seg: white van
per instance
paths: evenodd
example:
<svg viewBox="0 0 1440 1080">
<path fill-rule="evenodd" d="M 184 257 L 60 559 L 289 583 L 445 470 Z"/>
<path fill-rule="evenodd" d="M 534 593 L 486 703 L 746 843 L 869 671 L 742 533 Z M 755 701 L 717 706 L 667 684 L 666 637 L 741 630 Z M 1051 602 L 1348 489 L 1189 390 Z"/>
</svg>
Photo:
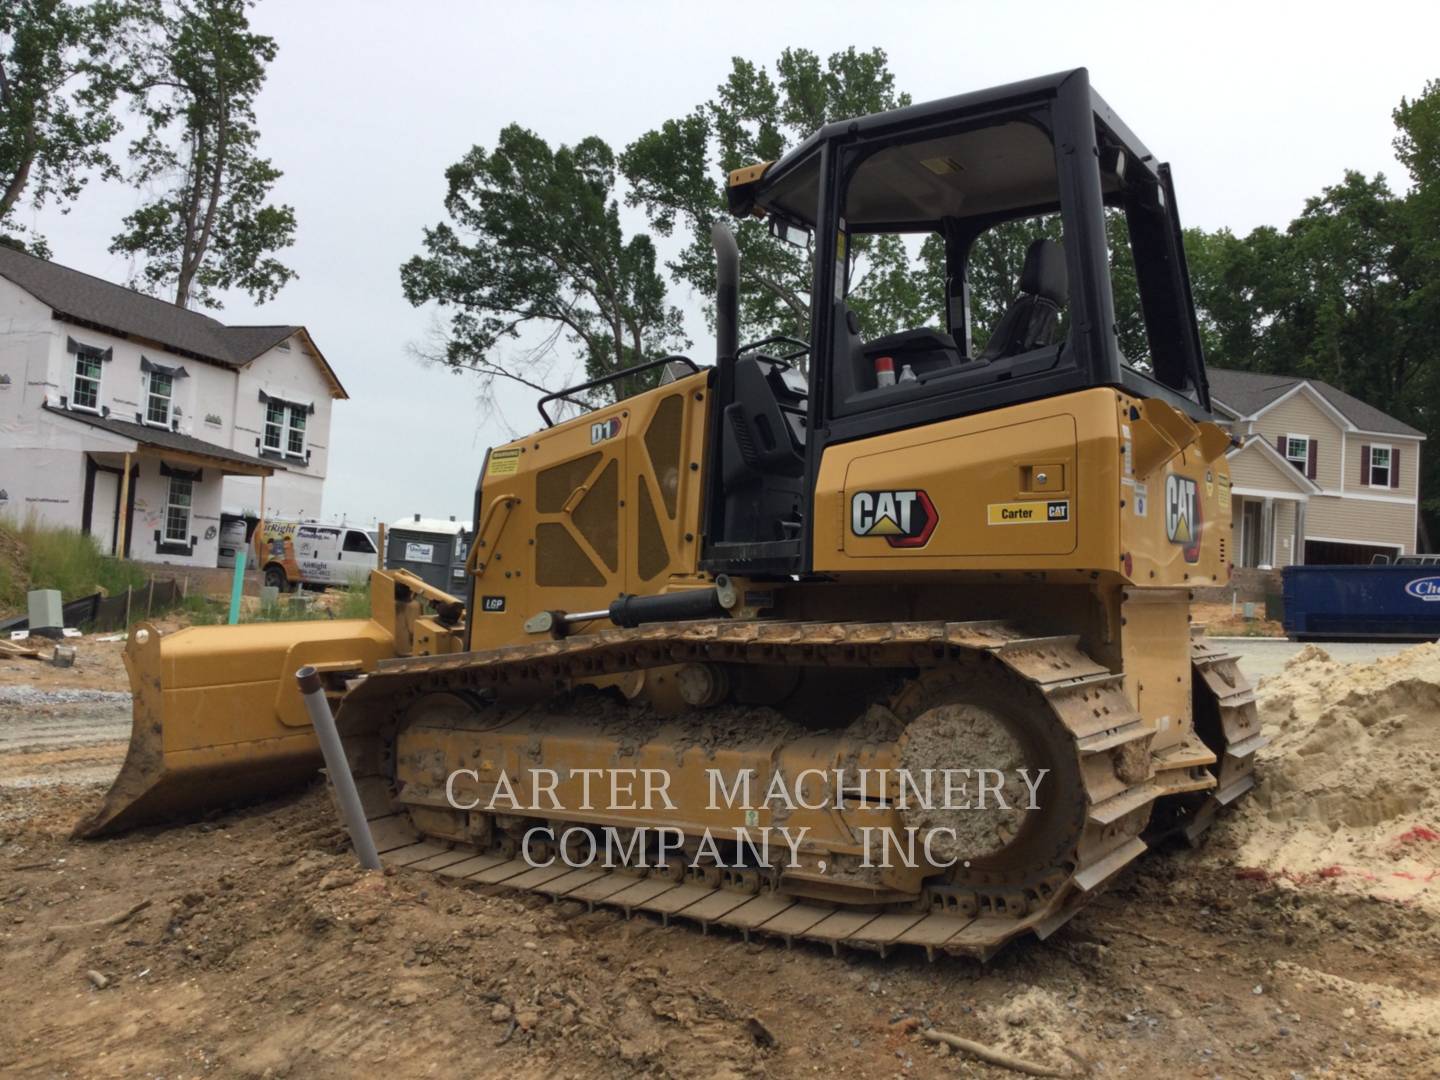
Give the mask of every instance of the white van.
<svg viewBox="0 0 1440 1080">
<path fill-rule="evenodd" d="M 362 583 L 378 564 L 378 550 L 365 529 L 342 524 L 336 525 L 290 520 L 267 520 L 257 531 L 255 541 L 256 554 L 267 584 L 287 591 L 300 583 L 306 586 L 345 586 Z"/>
</svg>

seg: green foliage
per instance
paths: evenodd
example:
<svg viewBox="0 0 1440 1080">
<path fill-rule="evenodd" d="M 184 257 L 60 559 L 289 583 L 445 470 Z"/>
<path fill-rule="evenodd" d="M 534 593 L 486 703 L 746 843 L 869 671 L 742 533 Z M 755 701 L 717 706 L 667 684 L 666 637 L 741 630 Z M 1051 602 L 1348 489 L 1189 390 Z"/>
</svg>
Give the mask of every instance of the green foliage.
<svg viewBox="0 0 1440 1080">
<path fill-rule="evenodd" d="M 1434 441 L 1440 432 L 1440 262 L 1440 82 L 1430 82 L 1419 98 L 1403 100 L 1392 115 L 1397 128 L 1395 152 L 1410 174 L 1411 190 L 1397 195 L 1385 178 L 1347 170 L 1339 183 L 1323 188 L 1284 230 L 1262 225 L 1241 238 L 1224 229 L 1210 234 L 1187 230 L 1186 248 L 1208 362 L 1212 365 L 1319 378 L 1419 428 Z M 1422 507 L 1432 529 L 1438 523 L 1440 464 L 1428 452 L 1422 456 Z"/>
<path fill-rule="evenodd" d="M 581 350 L 587 378 L 597 378 L 688 344 L 683 335 L 680 310 L 668 304 L 652 241 L 646 234 L 625 238 L 615 194 L 616 164 L 613 150 L 596 136 L 553 149 L 535 134 L 513 123 L 502 131 L 493 151 L 477 145 L 447 172 L 446 221 L 424 231 L 425 254 L 412 257 L 400 270 L 405 296 L 415 306 L 436 301 L 449 315 L 448 337 L 436 360 L 480 374 L 487 390 L 497 378 L 508 378 L 539 388 L 534 375 L 524 375 L 499 349 L 532 326 L 546 331 L 546 343 L 527 359 L 532 369 L 562 334 Z"/>
<path fill-rule="evenodd" d="M 453 366 L 539 385 L 544 373 L 533 354 L 504 365 L 495 347 L 531 321 L 551 323 L 580 345 L 592 376 L 655 353 L 679 332 L 648 236 L 623 237 L 616 212 L 617 173 L 626 203 L 643 211 L 655 236 L 679 238 L 681 250 L 665 267 L 676 284 L 713 300 L 716 278 L 709 229 L 719 219 L 731 225 L 741 249 L 742 341 L 777 333 L 808 338 L 812 252 L 774 239 L 760 219 L 732 220 L 725 207 L 729 171 L 780 157 L 826 122 L 907 105 L 881 49 L 849 49 L 823 58 L 805 49 L 786 49 L 771 66 L 736 56 L 711 98 L 641 134 L 616 157 L 598 138 L 552 151 L 540 137 L 519 127 L 506 128 L 492 152 L 479 147 L 449 171 L 448 222 L 425 232 L 426 252 L 401 268 L 405 291 L 412 304 L 438 300 L 450 313 L 450 334 L 442 358 Z M 1394 109 L 1395 151 L 1409 173 L 1410 190 L 1397 194 L 1383 177 L 1350 172 L 1309 200 L 1288 227 L 1259 227 L 1246 235 L 1188 229 L 1185 243 L 1204 351 L 1212 365 L 1319 377 L 1440 438 L 1440 195 L 1440 80 Z M 944 321 L 944 246 L 941 238 L 852 237 L 848 300 L 868 337 Z M 975 241 L 968 261 L 974 351 L 980 349 L 1014 297 L 1026 249 L 1038 237 L 1063 240 L 1057 216 L 997 224 Z M 1106 222 L 1117 337 L 1127 363 L 1148 365 L 1149 349 L 1124 214 L 1111 209 Z M 1440 455 L 1424 454 L 1424 492 L 1437 490 Z M 1440 496 L 1424 501 L 1429 518 L 1440 516 Z"/>
<path fill-rule="evenodd" d="M 824 59 L 805 49 L 785 49 L 774 65 L 774 72 L 743 58 L 733 58 L 730 73 L 710 100 L 642 135 L 622 152 L 619 165 L 631 187 L 626 202 L 644 209 L 655 232 L 666 237 L 678 231 L 687 241 L 680 255 L 667 265 L 676 281 L 711 299 L 716 294 L 710 226 L 723 216 L 735 232 L 741 255 L 741 321 L 744 339 L 757 339 L 777 332 L 808 340 L 811 254 L 771 237 L 765 223 L 752 218 L 736 223 L 725 214 L 728 172 L 754 162 L 775 160 L 827 122 L 909 105 L 910 95 L 896 92 L 885 51 L 877 48 L 862 52 L 852 47 Z M 907 245 L 894 237 L 883 240 L 860 238 L 853 245 L 851 302 L 868 337 L 926 324 L 944 309 L 932 278 L 915 274 Z M 932 241 L 921 254 L 920 261 L 930 267 L 940 246 Z"/>
<path fill-rule="evenodd" d="M 263 304 L 296 275 L 274 255 L 293 243 L 296 222 L 293 208 L 267 201 L 281 172 L 259 154 L 259 132 L 255 125 L 254 103 L 278 48 L 271 37 L 250 32 L 247 13 L 254 0 L 176 0 L 150 16 L 153 30 L 137 63 L 143 71 L 135 102 L 145 122 L 145 132 L 131 144 L 132 183 L 158 192 L 124 219 L 124 229 L 114 237 L 110 251 L 141 259 L 133 284 L 146 291 L 171 293 L 177 306 L 221 307 L 215 290 L 239 288 Z"/>
<path fill-rule="evenodd" d="M 135 5 L 109 0 L 87 3 L 66 0 L 8 0 L 0 6 L 0 231 L 21 232 L 12 212 L 25 203 L 37 208 L 53 202 L 63 207 L 78 196 L 91 174 L 115 177 L 119 173 L 105 146 L 120 130 L 112 107 L 130 73 L 128 51 L 140 22 Z M 47 253 L 42 239 L 32 237 L 25 247 L 42 257 Z"/>
<path fill-rule="evenodd" d="M 59 589 L 65 602 L 101 591 L 112 594 L 146 583 L 147 573 L 140 564 L 103 555 L 93 537 L 76 530 L 43 525 L 31 518 L 21 523 L 10 520 L 0 521 L 0 610 L 24 610 L 27 592 L 32 589 Z"/>
</svg>

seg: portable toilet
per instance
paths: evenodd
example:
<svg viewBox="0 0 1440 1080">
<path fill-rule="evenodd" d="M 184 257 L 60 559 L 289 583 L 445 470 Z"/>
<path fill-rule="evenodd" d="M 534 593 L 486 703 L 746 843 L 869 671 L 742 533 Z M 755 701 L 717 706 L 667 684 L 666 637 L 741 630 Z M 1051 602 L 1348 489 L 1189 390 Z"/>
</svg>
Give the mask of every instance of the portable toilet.
<svg viewBox="0 0 1440 1080">
<path fill-rule="evenodd" d="M 222 509 L 219 528 L 217 566 L 223 568 L 231 568 L 235 566 L 237 553 L 248 545 L 259 520 L 242 512 Z"/>
<path fill-rule="evenodd" d="M 470 528 L 468 523 L 458 522 L 453 515 L 448 519 L 426 518 L 416 514 L 396 521 L 388 527 L 386 535 L 386 568 L 410 571 L 433 586 L 456 595 L 463 593 L 465 578 L 465 565 L 470 546 Z"/>
</svg>

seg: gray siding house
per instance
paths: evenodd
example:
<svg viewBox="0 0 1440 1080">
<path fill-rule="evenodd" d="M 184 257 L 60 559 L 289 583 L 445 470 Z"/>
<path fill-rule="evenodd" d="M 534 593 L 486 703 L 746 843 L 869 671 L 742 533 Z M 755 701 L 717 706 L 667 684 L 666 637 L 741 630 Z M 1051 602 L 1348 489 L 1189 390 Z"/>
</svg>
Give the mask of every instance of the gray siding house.
<svg viewBox="0 0 1440 1080">
<path fill-rule="evenodd" d="M 1376 555 L 1414 554 L 1417 550 L 1420 458 L 1425 436 L 1413 427 L 1320 380 L 1213 368 L 1208 371 L 1213 404 L 1241 445 L 1230 451 L 1235 561 L 1238 565 L 1269 568 L 1297 564 L 1367 563 Z"/>
</svg>

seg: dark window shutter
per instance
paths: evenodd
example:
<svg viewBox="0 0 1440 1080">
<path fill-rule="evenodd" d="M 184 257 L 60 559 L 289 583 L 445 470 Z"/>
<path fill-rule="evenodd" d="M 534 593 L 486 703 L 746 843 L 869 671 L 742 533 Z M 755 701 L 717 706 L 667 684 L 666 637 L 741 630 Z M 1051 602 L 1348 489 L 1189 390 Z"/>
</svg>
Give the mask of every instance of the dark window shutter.
<svg viewBox="0 0 1440 1080">
<path fill-rule="evenodd" d="M 1390 454 L 1390 487 L 1393 489 L 1400 487 L 1399 477 L 1400 463 L 1400 450 L 1397 448 L 1392 448 Z"/>
<path fill-rule="evenodd" d="M 1314 480 L 1317 472 L 1318 446 L 1318 440 L 1311 437 L 1308 441 L 1308 448 L 1307 463 L 1305 473 L 1307 478 Z"/>
<path fill-rule="evenodd" d="M 1277 436 L 1276 446 L 1278 451 L 1282 457 L 1288 457 L 1288 440 L 1286 435 Z"/>
<path fill-rule="evenodd" d="M 1361 476 L 1360 481 L 1362 485 L 1369 485 L 1370 481 L 1370 445 L 1362 445 L 1361 450 Z"/>
</svg>

